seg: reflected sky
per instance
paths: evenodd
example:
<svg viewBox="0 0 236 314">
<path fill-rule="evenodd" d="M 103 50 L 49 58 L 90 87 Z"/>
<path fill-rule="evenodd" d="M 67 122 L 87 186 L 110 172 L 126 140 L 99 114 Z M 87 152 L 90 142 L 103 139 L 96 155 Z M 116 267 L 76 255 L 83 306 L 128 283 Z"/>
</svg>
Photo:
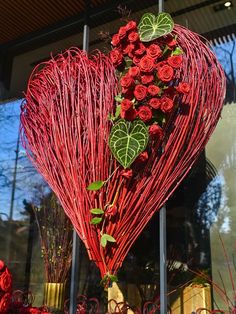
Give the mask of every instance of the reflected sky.
<svg viewBox="0 0 236 314">
<path fill-rule="evenodd" d="M 23 201 L 24 199 L 31 200 L 35 193 L 34 184 L 38 183 L 41 179 L 27 158 L 24 150 L 19 144 L 19 149 L 17 152 L 17 146 L 19 130 L 20 108 L 22 100 L 16 100 L 1 106 L 0 119 L 0 135 L 1 133 L 0 142 L 0 217 L 4 220 L 9 217 L 12 205 L 13 213 L 12 219 L 17 220 L 24 218 L 20 213 L 24 210 Z M 14 174 L 16 171 L 16 177 L 14 181 Z M 13 189 L 15 194 L 13 200 Z"/>
</svg>

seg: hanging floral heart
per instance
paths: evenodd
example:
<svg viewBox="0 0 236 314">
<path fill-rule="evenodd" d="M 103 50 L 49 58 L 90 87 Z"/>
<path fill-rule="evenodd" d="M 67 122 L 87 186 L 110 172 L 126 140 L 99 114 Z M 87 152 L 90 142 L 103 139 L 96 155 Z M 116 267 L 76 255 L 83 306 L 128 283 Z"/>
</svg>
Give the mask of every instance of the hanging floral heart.
<svg viewBox="0 0 236 314">
<path fill-rule="evenodd" d="M 113 49 L 109 58 L 98 52 L 91 60 L 84 52 L 77 49 L 71 49 L 44 64 L 43 68 L 36 68 L 30 78 L 21 116 L 22 128 L 22 141 L 32 161 L 45 178 L 60 200 L 63 207 L 85 245 L 89 255 L 99 268 L 105 284 L 109 281 L 116 281 L 116 274 L 131 246 L 154 214 L 167 200 L 184 178 L 206 144 L 219 118 L 225 93 L 225 80 L 223 70 L 210 50 L 196 34 L 176 24 L 171 34 L 171 27 L 160 34 L 155 30 L 166 17 L 153 18 L 148 27 L 147 15 L 141 20 L 140 35 L 134 20 L 122 27 L 112 38 Z M 113 64 L 117 70 L 118 78 L 117 82 Z"/>
</svg>

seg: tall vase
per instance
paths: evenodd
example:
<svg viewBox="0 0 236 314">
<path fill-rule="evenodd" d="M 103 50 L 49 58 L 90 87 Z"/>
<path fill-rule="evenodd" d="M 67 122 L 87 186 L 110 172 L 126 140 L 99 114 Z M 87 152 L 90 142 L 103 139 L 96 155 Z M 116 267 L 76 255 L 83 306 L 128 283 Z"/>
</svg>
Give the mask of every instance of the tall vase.
<svg viewBox="0 0 236 314">
<path fill-rule="evenodd" d="M 64 283 L 45 283 L 44 288 L 44 305 L 50 308 L 54 308 L 59 310 L 63 310 L 64 306 L 65 296 L 65 288 L 66 284 Z"/>
</svg>

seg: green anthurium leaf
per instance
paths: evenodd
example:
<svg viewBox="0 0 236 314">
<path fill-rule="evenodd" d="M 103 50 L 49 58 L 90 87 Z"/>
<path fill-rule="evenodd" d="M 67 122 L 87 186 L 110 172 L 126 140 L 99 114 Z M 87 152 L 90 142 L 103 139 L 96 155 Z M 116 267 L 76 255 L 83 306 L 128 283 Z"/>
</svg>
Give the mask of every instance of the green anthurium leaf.
<svg viewBox="0 0 236 314">
<path fill-rule="evenodd" d="M 174 23 L 171 17 L 168 13 L 161 13 L 156 16 L 154 14 L 150 13 L 145 13 L 142 17 L 138 26 L 138 31 L 140 38 L 140 40 L 144 42 L 148 42 L 168 34 L 169 33 L 173 30 L 174 24 Z"/>
<path fill-rule="evenodd" d="M 180 55 L 184 53 L 183 52 L 181 48 L 177 47 L 176 47 L 174 51 L 172 52 L 172 56 L 176 55 Z"/>
<path fill-rule="evenodd" d="M 123 119 L 121 119 L 112 127 L 109 139 L 109 146 L 114 156 L 123 167 L 126 168 L 130 167 L 130 166 L 139 154 L 144 151 L 147 145 L 149 136 L 148 134 L 148 130 L 145 124 L 140 120 L 135 120 L 134 122 L 130 122 Z"/>
<path fill-rule="evenodd" d="M 91 224 L 95 225 L 100 223 L 102 220 L 102 218 L 100 217 L 94 217 L 93 219 L 92 217 Z"/>
<path fill-rule="evenodd" d="M 89 211 L 93 214 L 104 214 L 104 211 L 102 209 L 98 208 L 94 208 Z"/>
<path fill-rule="evenodd" d="M 101 189 L 105 182 L 103 181 L 95 181 L 88 185 L 87 190 L 92 191 L 96 191 L 100 189 Z"/>
</svg>

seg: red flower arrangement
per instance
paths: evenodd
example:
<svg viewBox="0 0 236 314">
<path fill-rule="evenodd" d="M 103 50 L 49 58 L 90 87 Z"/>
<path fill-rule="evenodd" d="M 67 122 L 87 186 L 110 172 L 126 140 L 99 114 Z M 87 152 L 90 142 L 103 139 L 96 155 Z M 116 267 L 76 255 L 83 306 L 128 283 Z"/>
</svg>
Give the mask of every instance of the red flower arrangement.
<svg viewBox="0 0 236 314">
<path fill-rule="evenodd" d="M 1 259 L 0 261 L 0 312 L 1 314 L 8 313 L 9 308 L 11 301 L 12 279 L 11 273 L 5 264 Z"/>
<path fill-rule="evenodd" d="M 169 33 L 161 37 L 148 41 L 142 41 L 139 28 L 135 21 L 130 21 L 124 26 L 120 27 L 118 33 L 113 35 L 111 43 L 113 48 L 110 54 L 111 60 L 117 71 L 120 85 L 120 93 L 116 98 L 116 113 L 118 109 L 119 115 L 116 115 L 116 120 L 123 119 L 128 121 L 132 121 L 136 119 L 142 120 L 149 129 L 149 136 L 151 140 L 155 138 L 160 141 L 163 137 L 165 127 L 168 121 L 168 117 L 177 109 L 181 96 L 190 92 L 190 87 L 189 82 L 181 82 L 177 76 L 181 68 L 183 59 L 183 54 L 182 49 L 177 45 L 176 37 Z"/>
</svg>

